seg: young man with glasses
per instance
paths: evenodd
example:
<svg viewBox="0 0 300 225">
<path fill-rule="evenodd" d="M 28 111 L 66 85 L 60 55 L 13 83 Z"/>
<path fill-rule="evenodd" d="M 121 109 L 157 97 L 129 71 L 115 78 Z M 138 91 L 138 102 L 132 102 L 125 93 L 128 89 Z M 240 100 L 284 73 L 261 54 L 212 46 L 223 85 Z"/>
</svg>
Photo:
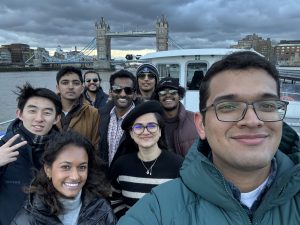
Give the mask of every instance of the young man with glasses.
<svg viewBox="0 0 300 225">
<path fill-rule="evenodd" d="M 93 106 L 98 109 L 99 109 L 105 105 L 108 99 L 108 94 L 106 94 L 103 90 L 101 86 L 101 79 L 99 73 L 93 70 L 88 70 L 90 71 L 86 71 L 83 76 L 84 81 L 84 85 L 85 89 L 83 93 L 84 98 Z"/>
<path fill-rule="evenodd" d="M 156 67 L 152 64 L 148 63 L 143 64 L 137 68 L 136 74 L 137 80 L 137 96 L 141 98 L 145 101 L 151 100 L 150 99 L 157 85 L 159 78 L 159 73 Z"/>
<path fill-rule="evenodd" d="M 111 100 L 100 111 L 101 118 L 100 127 L 100 142 L 99 149 L 101 158 L 110 165 L 115 157 L 118 157 L 121 153 L 119 146 L 124 142 L 125 138 L 124 132 L 121 127 L 122 122 L 126 116 L 136 105 L 135 101 L 136 97 L 136 79 L 134 75 L 130 72 L 126 70 L 121 70 L 111 75 L 110 80 L 110 92 Z"/>
<path fill-rule="evenodd" d="M 295 131 L 282 122 L 286 111 L 287 103 L 280 100 L 280 89 L 279 76 L 275 66 L 258 54 L 248 51 L 242 51 L 231 54 L 211 66 L 203 80 L 200 89 L 200 112 L 196 114 L 195 121 L 201 141 L 194 144 L 187 155 L 180 172 L 180 179 L 169 182 L 153 189 L 151 194 L 146 196 L 141 200 L 119 221 L 118 225 L 144 225 L 148 224 L 155 225 L 177 224 L 184 225 L 255 224 L 268 225 L 291 224 L 295 225 L 300 223 L 300 165 L 299 138 Z"/>
<path fill-rule="evenodd" d="M 166 134 L 166 138 L 169 150 L 181 155 L 184 156 L 186 155 L 188 150 L 192 145 L 198 136 L 196 128 L 194 122 L 194 113 L 185 109 L 184 105 L 179 101 L 184 98 L 185 93 L 185 89 L 179 85 L 179 80 L 171 77 L 167 77 L 162 79 L 155 90 L 155 94 L 153 96 L 154 99 L 158 100 L 161 104 L 164 111 L 165 128 Z"/>
</svg>

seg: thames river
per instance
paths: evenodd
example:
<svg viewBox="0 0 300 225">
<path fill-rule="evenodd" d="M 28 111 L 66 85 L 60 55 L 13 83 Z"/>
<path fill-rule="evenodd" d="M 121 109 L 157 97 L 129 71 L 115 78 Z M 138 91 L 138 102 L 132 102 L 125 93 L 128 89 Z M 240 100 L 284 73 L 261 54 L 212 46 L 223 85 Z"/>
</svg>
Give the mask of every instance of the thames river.
<svg viewBox="0 0 300 225">
<path fill-rule="evenodd" d="M 56 75 L 57 71 L 37 71 L 33 72 L 0 72 L 0 107 L 1 105 L 0 112 L 0 122 L 6 121 L 12 119 L 16 118 L 16 108 L 17 104 L 16 99 L 17 96 L 13 92 L 17 90 L 16 87 L 21 86 L 27 82 L 31 83 L 35 87 L 45 87 L 50 89 L 56 92 Z M 106 93 L 109 89 L 109 85 L 108 81 L 109 77 L 112 72 L 100 72 L 102 80 L 101 85 Z"/>
</svg>

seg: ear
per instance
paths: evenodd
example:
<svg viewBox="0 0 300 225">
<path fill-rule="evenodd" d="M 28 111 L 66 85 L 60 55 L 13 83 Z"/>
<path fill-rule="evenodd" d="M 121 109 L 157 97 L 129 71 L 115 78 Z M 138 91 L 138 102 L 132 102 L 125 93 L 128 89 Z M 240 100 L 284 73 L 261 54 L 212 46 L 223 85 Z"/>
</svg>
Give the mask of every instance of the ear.
<svg viewBox="0 0 300 225">
<path fill-rule="evenodd" d="M 48 165 L 44 165 L 44 170 L 48 178 L 51 179 L 52 177 L 51 169 Z"/>
<path fill-rule="evenodd" d="M 22 113 L 20 109 L 17 109 L 16 112 L 17 119 L 18 117 L 21 121 L 22 119 Z"/>
<path fill-rule="evenodd" d="M 61 118 L 61 115 L 57 115 L 54 122 L 53 121 L 53 125 L 59 122 Z"/>
<path fill-rule="evenodd" d="M 198 112 L 194 114 L 194 121 L 197 131 L 199 135 L 202 140 L 206 139 L 205 128 L 203 123 L 203 119 L 204 119 L 201 113 L 199 112 Z"/>
<path fill-rule="evenodd" d="M 59 94 L 60 93 L 59 89 L 59 85 L 57 83 L 56 86 L 56 93 Z"/>
</svg>

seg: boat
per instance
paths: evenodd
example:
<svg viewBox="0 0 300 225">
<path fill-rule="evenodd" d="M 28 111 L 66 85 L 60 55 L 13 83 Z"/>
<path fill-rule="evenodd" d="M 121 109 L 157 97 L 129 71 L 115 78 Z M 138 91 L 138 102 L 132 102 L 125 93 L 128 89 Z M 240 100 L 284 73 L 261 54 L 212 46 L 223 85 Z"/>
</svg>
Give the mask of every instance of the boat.
<svg viewBox="0 0 300 225">
<path fill-rule="evenodd" d="M 163 51 L 146 54 L 139 59 L 156 65 L 160 74 L 160 78 L 167 77 L 171 77 L 178 78 L 180 85 L 186 89 L 186 94 L 182 102 L 186 109 L 195 112 L 199 111 L 199 84 L 202 78 L 211 65 L 225 56 L 238 51 L 250 51 L 246 50 L 229 48 L 209 48 L 205 49 L 186 49 Z M 282 99 L 288 101 L 289 101 L 288 109 L 286 114 L 285 121 L 294 128 L 296 132 L 300 135 L 300 67 L 291 69 L 287 68 L 278 67 L 282 84 L 281 89 Z M 258 54 L 258 51 L 250 50 Z"/>
</svg>

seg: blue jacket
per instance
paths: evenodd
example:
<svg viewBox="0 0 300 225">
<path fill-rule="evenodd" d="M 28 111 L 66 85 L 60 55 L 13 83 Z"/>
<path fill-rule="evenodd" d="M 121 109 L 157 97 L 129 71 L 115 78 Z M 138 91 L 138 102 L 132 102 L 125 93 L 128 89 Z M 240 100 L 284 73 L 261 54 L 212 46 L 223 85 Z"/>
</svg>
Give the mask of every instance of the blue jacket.
<svg viewBox="0 0 300 225">
<path fill-rule="evenodd" d="M 296 133 L 292 131 L 294 139 L 291 144 L 281 145 L 281 147 L 293 146 L 291 148 L 278 150 L 275 156 L 277 164 L 277 173 L 274 182 L 263 197 L 258 208 L 254 213 L 252 223 L 245 210 L 241 205 L 234 197 L 228 183 L 220 172 L 210 161 L 207 157 L 208 147 L 207 143 L 195 142 L 187 155 L 180 172 L 180 178 L 165 183 L 153 189 L 151 193 L 147 195 L 138 202 L 129 210 L 125 216 L 120 219 L 118 225 L 208 225 L 218 225 L 222 224 L 235 225 L 251 224 L 264 225 L 286 225 L 300 225 L 300 164 L 299 137 L 293 134 Z"/>
</svg>

